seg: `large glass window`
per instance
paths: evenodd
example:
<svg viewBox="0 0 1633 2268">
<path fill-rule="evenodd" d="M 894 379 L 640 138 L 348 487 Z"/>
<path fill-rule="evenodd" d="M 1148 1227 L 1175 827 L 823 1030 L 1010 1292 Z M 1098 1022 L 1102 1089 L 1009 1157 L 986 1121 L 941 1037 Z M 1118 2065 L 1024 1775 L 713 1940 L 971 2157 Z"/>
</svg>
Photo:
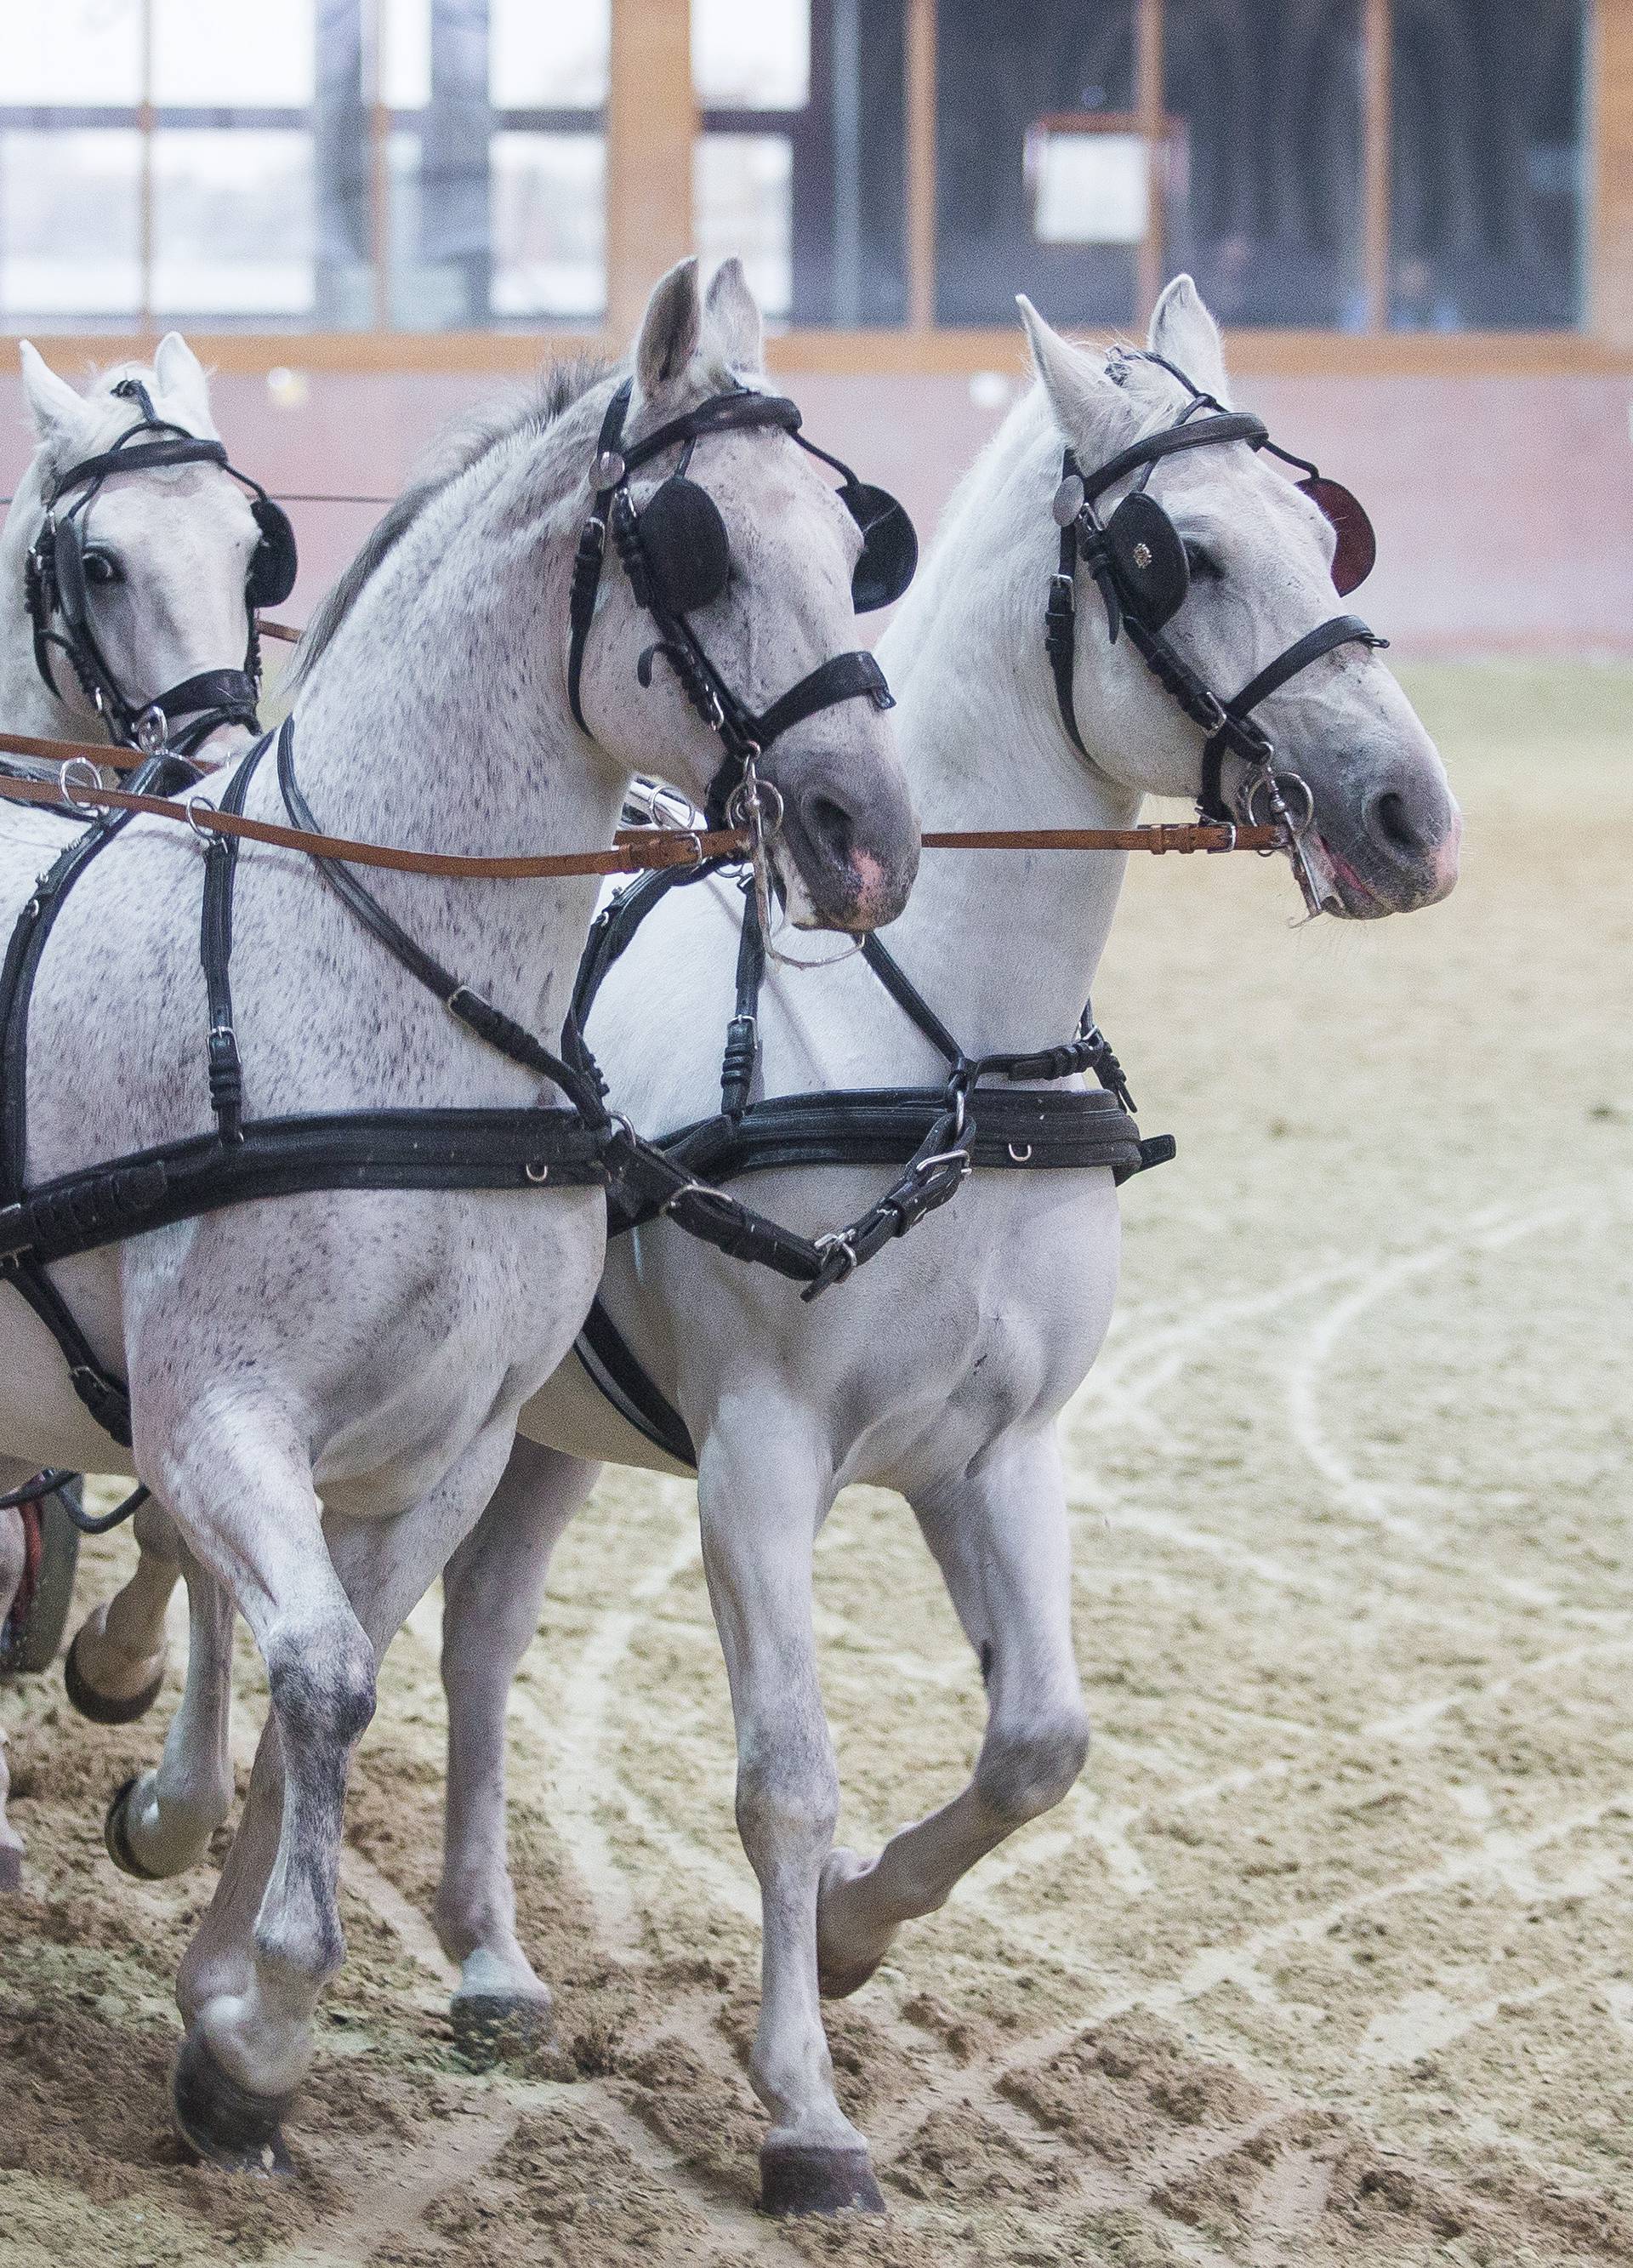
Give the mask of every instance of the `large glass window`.
<svg viewBox="0 0 1633 2268">
<path fill-rule="evenodd" d="M 1580 320 L 1585 195 L 1584 0 L 1394 0 L 1393 163 L 1389 321 L 1397 330 L 1568 327 Z"/>
<path fill-rule="evenodd" d="M 1358 328 L 1366 315 L 1364 262 L 1365 62 L 1360 0 L 1168 0 L 1165 9 L 1165 161 L 1164 264 L 1166 274 L 1191 271 L 1217 318 L 1225 324 Z"/>
<path fill-rule="evenodd" d="M 710 260 L 739 253 L 763 309 L 774 320 L 848 326 L 898 323 L 906 316 L 903 0 L 691 0 L 693 77 L 702 125 L 692 180 L 697 247 Z"/>
<path fill-rule="evenodd" d="M 1135 315 L 1138 241 L 1145 234 L 1144 168 L 1135 113 L 1135 0 L 1035 0 L 1028 7 L 994 7 L 986 0 L 939 0 L 937 71 L 937 315 L 945 325 L 1012 324 L 1015 293 L 1024 291 L 1051 315 L 1069 322 L 1127 324 Z"/>
</svg>

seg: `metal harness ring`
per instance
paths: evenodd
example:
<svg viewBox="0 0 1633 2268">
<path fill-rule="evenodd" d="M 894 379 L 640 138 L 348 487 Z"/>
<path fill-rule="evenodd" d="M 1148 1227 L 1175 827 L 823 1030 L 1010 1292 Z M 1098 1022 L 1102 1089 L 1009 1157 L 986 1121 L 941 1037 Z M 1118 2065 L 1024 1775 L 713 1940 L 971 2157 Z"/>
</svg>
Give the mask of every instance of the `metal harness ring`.
<svg viewBox="0 0 1633 2268">
<path fill-rule="evenodd" d="M 77 803 L 73 792 L 73 776 L 77 766 L 89 777 L 79 784 L 89 786 L 93 792 L 102 787 L 101 773 L 89 757 L 75 756 L 63 763 L 59 771 L 59 786 L 64 799 L 75 809 L 91 809 L 91 806 L 81 806 Z"/>
</svg>

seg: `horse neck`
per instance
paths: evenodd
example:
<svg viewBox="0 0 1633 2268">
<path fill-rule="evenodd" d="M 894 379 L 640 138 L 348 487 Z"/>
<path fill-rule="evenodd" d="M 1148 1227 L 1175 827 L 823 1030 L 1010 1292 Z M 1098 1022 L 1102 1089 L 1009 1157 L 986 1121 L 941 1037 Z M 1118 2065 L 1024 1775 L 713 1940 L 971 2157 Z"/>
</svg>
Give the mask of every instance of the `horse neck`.
<svg viewBox="0 0 1633 2268">
<path fill-rule="evenodd" d="M 879 653 L 898 698 L 898 740 L 924 829 L 1129 827 L 1136 818 L 1141 798 L 1085 762 L 1065 737 L 1043 643 L 1044 609 L 1057 540 L 1047 504 L 1058 472 L 1059 441 L 1042 419 L 1016 412 L 955 502 L 924 582 L 882 640 Z M 1075 1027 L 1112 925 L 1127 859 L 1122 852 L 1011 852 L 926 850 L 909 905 L 884 939 L 969 1052 L 1016 1050 L 1059 1040 Z M 1093 749 L 1093 722 L 1078 684 L 1078 726 Z"/>
<path fill-rule="evenodd" d="M 35 665 L 31 623 L 25 601 L 25 560 L 40 520 L 42 508 L 36 460 L 21 480 L 0 534 L 0 730 L 48 738 L 103 738 L 101 728 L 48 691 Z M 63 673 L 70 674 L 66 658 L 57 657 Z"/>
<path fill-rule="evenodd" d="M 299 785 L 325 831 L 396 845 L 477 855 L 585 850 L 609 843 L 629 777 L 616 775 L 570 722 L 564 674 L 569 573 L 577 521 L 542 498 L 540 471 L 519 446 L 480 496 L 470 496 L 471 475 L 429 504 L 364 587 L 294 707 L 294 753 Z M 596 880 L 474 884 L 366 871 L 360 879 L 423 945 L 511 1010 L 558 1026 L 595 899 Z M 278 802 L 270 755 L 256 784 L 254 810 Z"/>
</svg>

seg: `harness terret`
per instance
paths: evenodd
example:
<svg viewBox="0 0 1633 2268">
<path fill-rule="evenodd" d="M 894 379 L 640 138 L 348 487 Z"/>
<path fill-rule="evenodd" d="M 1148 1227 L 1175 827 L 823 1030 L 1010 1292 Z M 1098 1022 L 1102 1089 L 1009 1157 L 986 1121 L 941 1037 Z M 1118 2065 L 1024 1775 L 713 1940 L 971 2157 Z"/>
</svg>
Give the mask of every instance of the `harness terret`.
<svg viewBox="0 0 1633 2268">
<path fill-rule="evenodd" d="M 52 649 L 63 652 L 114 741 L 148 756 L 166 747 L 188 756 L 224 724 L 256 727 L 261 673 L 256 612 L 281 603 L 293 587 L 297 571 L 296 540 L 289 518 L 256 480 L 231 464 L 224 444 L 198 437 L 157 416 L 146 389 L 138 379 L 121 379 L 112 392 L 137 404 L 140 416 L 105 450 L 59 474 L 46 501 L 43 520 L 26 559 L 25 590 L 37 670 L 53 697 L 62 697 L 53 670 Z M 118 683 L 95 632 L 87 575 L 85 530 L 89 511 L 104 482 L 111 475 L 166 468 L 193 463 L 216 464 L 253 492 L 252 511 L 260 534 L 246 584 L 246 645 L 243 669 L 201 672 L 147 702 L 134 702 Z"/>
</svg>

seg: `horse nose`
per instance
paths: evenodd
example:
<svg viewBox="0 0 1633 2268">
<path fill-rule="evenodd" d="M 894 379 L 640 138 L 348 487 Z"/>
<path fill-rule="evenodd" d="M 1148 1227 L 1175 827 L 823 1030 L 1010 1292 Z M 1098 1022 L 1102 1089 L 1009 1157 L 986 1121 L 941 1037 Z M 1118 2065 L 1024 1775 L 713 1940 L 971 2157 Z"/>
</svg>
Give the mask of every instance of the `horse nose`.
<svg viewBox="0 0 1633 2268">
<path fill-rule="evenodd" d="M 833 909 L 842 911 L 843 926 L 858 929 L 882 926 L 901 911 L 917 865 L 917 828 L 909 807 L 904 808 L 900 826 L 886 825 L 864 804 L 859 812 L 842 785 L 830 775 L 797 797 L 798 817 L 817 872 L 808 879 L 825 884 L 819 895 Z"/>
</svg>

